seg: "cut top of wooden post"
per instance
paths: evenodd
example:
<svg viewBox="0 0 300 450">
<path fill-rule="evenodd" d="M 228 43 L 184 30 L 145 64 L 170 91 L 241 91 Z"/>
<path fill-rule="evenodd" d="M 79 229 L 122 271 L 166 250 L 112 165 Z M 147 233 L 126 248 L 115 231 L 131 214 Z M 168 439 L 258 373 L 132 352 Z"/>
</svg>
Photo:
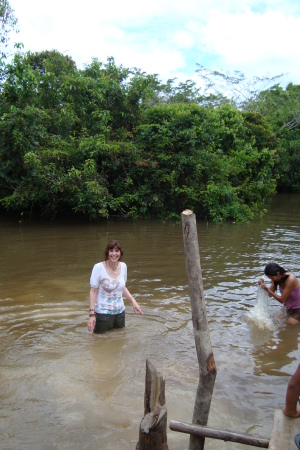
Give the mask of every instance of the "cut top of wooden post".
<svg viewBox="0 0 300 450">
<path fill-rule="evenodd" d="M 182 213 L 182 214 L 187 215 L 192 215 L 193 213 L 194 212 L 188 209 L 186 211 L 185 209 Z"/>
<path fill-rule="evenodd" d="M 144 404 L 144 415 L 154 411 L 156 405 L 165 406 L 165 381 L 162 375 L 158 373 L 156 369 L 152 363 L 147 358 L 146 363 L 146 380 Z"/>
</svg>

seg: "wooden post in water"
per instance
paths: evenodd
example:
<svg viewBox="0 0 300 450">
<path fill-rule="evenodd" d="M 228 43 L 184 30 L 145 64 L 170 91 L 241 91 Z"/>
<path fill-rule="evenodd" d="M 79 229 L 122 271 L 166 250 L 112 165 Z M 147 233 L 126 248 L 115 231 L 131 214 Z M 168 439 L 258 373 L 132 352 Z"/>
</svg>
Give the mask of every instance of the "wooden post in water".
<svg viewBox="0 0 300 450">
<path fill-rule="evenodd" d="M 145 396 L 144 397 L 144 417 L 141 422 L 139 433 L 139 441 L 136 447 L 136 450 L 168 450 L 167 437 L 167 409 L 165 405 L 165 382 L 163 378 L 156 370 L 149 360 L 147 358 L 146 363 Z"/>
<path fill-rule="evenodd" d="M 206 426 L 207 424 L 214 385 L 217 371 L 211 345 L 207 319 L 202 277 L 196 222 L 196 218 L 192 211 L 186 210 L 181 213 L 186 266 L 190 296 L 191 308 L 195 342 L 199 366 L 199 379 L 193 415 L 192 423 L 194 424 Z M 189 450 L 203 450 L 205 439 L 203 436 L 195 436 L 191 435 L 190 438 Z"/>
</svg>

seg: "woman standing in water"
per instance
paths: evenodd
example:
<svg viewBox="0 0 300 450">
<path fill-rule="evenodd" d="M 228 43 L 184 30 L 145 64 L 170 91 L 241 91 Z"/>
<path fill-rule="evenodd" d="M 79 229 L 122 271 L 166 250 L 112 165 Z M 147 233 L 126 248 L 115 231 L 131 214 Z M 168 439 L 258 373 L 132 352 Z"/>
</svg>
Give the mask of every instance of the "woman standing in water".
<svg viewBox="0 0 300 450">
<path fill-rule="evenodd" d="M 270 289 L 264 283 L 264 278 L 261 278 L 258 283 L 270 296 L 284 305 L 288 317 L 286 323 L 292 325 L 298 325 L 300 322 L 300 285 L 298 279 L 292 273 L 288 273 L 284 268 L 273 262 L 267 264 L 264 270 L 265 275 L 272 281 Z M 278 285 L 281 296 L 276 292 Z"/>
<path fill-rule="evenodd" d="M 125 308 L 123 300 L 123 296 L 131 301 L 135 313 L 138 312 L 143 315 L 141 308 L 126 287 L 127 275 L 127 267 L 125 263 L 121 261 L 124 253 L 121 244 L 116 240 L 112 240 L 107 245 L 105 252 L 105 260 L 94 265 L 90 280 L 90 304 L 88 326 L 88 332 L 103 333 L 114 328 L 121 328 L 125 327 Z"/>
</svg>

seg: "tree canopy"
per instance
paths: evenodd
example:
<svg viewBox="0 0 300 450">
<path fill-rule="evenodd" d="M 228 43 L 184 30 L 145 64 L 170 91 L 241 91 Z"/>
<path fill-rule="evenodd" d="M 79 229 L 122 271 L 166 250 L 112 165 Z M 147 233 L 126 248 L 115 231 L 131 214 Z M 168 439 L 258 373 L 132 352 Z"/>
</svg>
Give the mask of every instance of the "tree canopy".
<svg viewBox="0 0 300 450">
<path fill-rule="evenodd" d="M 9 33 L 14 30 L 16 30 L 18 20 L 14 15 L 14 11 L 11 6 L 8 0 L 0 0 L 0 60 L 7 57 L 7 48 L 9 40 Z"/>
<path fill-rule="evenodd" d="M 52 51 L 16 53 L 12 62 L 5 65 L 5 79 L 1 82 L 0 103 L 0 205 L 1 209 L 53 217 L 60 213 L 86 214 L 91 220 L 116 214 L 134 218 L 178 218 L 182 209 L 191 208 L 199 217 L 218 222 L 227 220 L 246 221 L 263 214 L 266 203 L 278 187 L 296 192 L 299 187 L 298 125 L 288 126 L 296 118 L 299 105 L 299 86 L 291 85 L 285 90 L 275 86 L 261 93 L 241 108 L 231 101 L 224 101 L 214 94 L 204 95 L 191 80 L 176 85 L 175 79 L 162 84 L 156 75 L 149 75 L 137 69 L 117 66 L 112 56 L 104 63 L 96 59 L 79 71 L 71 57 Z"/>
</svg>

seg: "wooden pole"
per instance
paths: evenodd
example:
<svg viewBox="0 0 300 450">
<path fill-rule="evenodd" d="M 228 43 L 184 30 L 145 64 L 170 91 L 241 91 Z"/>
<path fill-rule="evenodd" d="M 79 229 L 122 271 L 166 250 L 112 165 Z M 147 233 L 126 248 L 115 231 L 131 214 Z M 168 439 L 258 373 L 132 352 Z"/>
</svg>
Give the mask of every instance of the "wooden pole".
<svg viewBox="0 0 300 450">
<path fill-rule="evenodd" d="M 181 213 L 186 266 L 190 296 L 191 308 L 195 342 L 199 366 L 199 380 L 192 421 L 195 424 L 207 426 L 207 424 L 211 400 L 217 371 L 211 345 L 207 319 L 201 269 L 197 231 L 196 222 L 196 218 L 192 211 L 186 210 Z M 191 435 L 190 439 L 189 450 L 203 450 L 205 438 L 202 436 L 197 436 Z"/>
<path fill-rule="evenodd" d="M 144 397 L 144 417 L 141 422 L 139 433 L 139 441 L 136 447 L 136 450 L 168 450 L 167 437 L 167 409 L 165 405 L 165 382 L 163 378 L 156 370 L 149 360 L 147 358 L 146 363 L 145 396 Z"/>
<path fill-rule="evenodd" d="M 189 434 L 191 435 L 198 436 L 206 437 L 239 443 L 247 445 L 252 446 L 263 448 L 269 448 L 269 440 L 264 438 L 256 437 L 245 434 L 236 433 L 228 430 L 224 431 L 210 428 L 198 425 L 194 425 L 175 421 L 170 421 L 169 427 L 171 430 Z"/>
</svg>

